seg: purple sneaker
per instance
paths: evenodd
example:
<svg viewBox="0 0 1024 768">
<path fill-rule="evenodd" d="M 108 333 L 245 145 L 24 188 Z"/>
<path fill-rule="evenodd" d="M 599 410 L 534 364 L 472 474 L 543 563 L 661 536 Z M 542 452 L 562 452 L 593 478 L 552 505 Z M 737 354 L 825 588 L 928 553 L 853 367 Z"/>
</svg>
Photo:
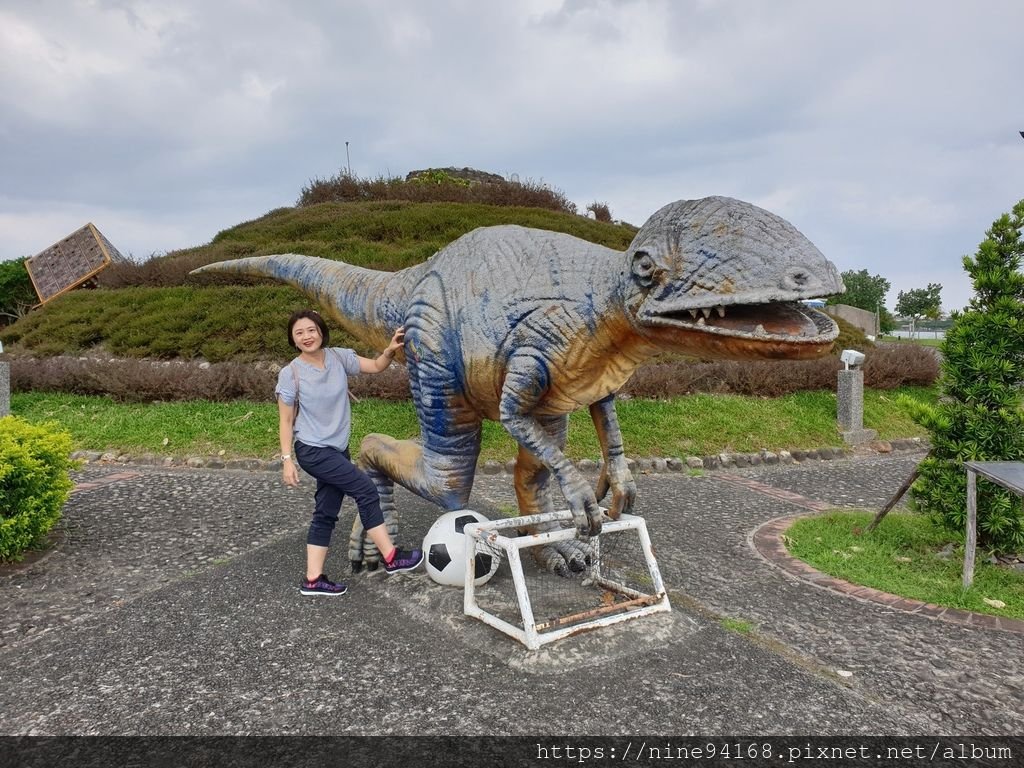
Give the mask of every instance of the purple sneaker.
<svg viewBox="0 0 1024 768">
<path fill-rule="evenodd" d="M 415 569 L 423 562 L 424 557 L 421 549 L 407 549 L 396 547 L 393 558 L 390 563 L 384 563 L 384 569 L 389 574 L 411 571 Z"/>
<path fill-rule="evenodd" d="M 300 585 L 300 593 L 304 595 L 321 595 L 336 596 L 345 594 L 347 591 L 347 586 L 343 583 L 337 583 L 330 581 L 326 574 L 322 574 L 316 579 L 311 581 L 304 579 Z"/>
</svg>

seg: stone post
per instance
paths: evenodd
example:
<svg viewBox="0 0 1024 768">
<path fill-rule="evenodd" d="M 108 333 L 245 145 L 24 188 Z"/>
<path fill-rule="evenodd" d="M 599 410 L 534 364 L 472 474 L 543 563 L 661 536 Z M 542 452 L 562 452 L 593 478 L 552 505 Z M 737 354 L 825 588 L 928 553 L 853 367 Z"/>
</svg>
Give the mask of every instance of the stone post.
<svg viewBox="0 0 1024 768">
<path fill-rule="evenodd" d="M 10 364 L 5 361 L 0 361 L 0 418 L 10 414 Z"/>
<path fill-rule="evenodd" d="M 837 418 L 839 429 L 846 444 L 856 444 L 873 441 L 877 436 L 877 431 L 863 428 L 863 370 L 859 368 L 838 371 L 837 408 Z"/>
</svg>

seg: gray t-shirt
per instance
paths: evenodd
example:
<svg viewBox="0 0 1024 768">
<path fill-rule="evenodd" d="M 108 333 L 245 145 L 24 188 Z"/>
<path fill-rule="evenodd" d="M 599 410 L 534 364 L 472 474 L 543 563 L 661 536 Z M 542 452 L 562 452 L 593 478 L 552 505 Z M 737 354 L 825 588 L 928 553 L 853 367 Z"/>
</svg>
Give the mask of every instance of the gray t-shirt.
<svg viewBox="0 0 1024 768">
<path fill-rule="evenodd" d="M 333 447 L 344 451 L 348 446 L 351 430 L 351 413 L 348 392 L 348 376 L 359 374 L 360 370 L 358 358 L 352 349 L 333 348 L 326 350 L 324 370 L 320 369 L 297 358 L 280 371 L 274 394 L 287 405 L 294 405 L 296 392 L 293 367 L 299 374 L 299 411 L 294 427 L 294 438 L 307 445 L 321 447 Z"/>
</svg>

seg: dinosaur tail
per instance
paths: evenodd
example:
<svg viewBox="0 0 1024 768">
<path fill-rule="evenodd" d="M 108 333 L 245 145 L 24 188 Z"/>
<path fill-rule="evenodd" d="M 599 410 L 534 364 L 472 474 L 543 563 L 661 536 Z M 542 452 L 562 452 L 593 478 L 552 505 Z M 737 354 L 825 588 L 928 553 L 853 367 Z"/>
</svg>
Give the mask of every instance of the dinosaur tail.
<svg viewBox="0 0 1024 768">
<path fill-rule="evenodd" d="M 361 341 L 374 347 L 386 346 L 396 328 L 405 322 L 406 296 L 404 272 L 391 273 L 367 269 L 332 260 L 293 254 L 279 254 L 217 262 L 196 269 L 192 273 L 215 272 L 243 274 L 268 277 L 293 285 L 320 305 L 342 328 Z"/>
</svg>

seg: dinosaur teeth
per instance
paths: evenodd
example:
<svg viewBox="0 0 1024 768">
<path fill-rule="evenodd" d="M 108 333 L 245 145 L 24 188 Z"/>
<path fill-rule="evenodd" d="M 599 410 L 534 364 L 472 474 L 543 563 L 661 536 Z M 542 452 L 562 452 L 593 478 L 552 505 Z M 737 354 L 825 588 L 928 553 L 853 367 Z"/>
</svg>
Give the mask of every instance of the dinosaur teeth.
<svg viewBox="0 0 1024 768">
<path fill-rule="evenodd" d="M 726 314 L 725 306 L 719 305 L 714 308 L 720 318 L 724 318 Z"/>
<path fill-rule="evenodd" d="M 696 319 L 698 314 L 697 310 L 693 309 L 689 309 L 688 311 L 693 319 Z"/>
<path fill-rule="evenodd" d="M 703 315 L 704 319 L 706 319 L 710 318 L 711 310 L 710 308 L 701 308 L 700 311 Z"/>
<path fill-rule="evenodd" d="M 695 323 L 699 326 L 703 326 L 707 324 L 706 323 L 704 317 L 701 317 L 697 319 L 697 323 Z"/>
<path fill-rule="evenodd" d="M 766 336 L 767 333 L 763 325 L 759 324 L 755 328 L 753 332 L 755 336 Z"/>
</svg>

